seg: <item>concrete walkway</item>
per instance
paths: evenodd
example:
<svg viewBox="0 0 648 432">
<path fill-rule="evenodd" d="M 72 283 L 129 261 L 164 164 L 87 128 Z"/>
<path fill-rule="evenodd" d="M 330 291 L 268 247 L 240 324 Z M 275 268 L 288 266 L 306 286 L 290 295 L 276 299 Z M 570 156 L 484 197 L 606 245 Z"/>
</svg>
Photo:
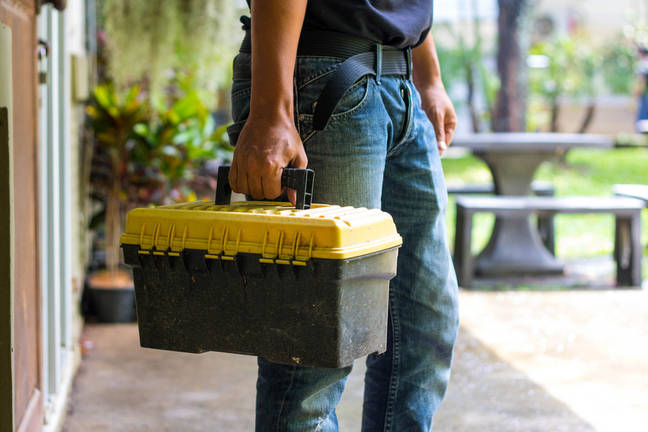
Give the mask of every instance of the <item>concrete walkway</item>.
<svg viewBox="0 0 648 432">
<path fill-rule="evenodd" d="M 446 399 L 435 420 L 435 431 L 569 431 L 648 431 L 648 291 L 610 291 L 528 292 L 461 292 L 462 323 L 451 384 Z M 136 325 L 88 325 L 84 335 L 88 349 L 75 382 L 64 430 L 68 432 L 104 431 L 217 431 L 240 432 L 253 430 L 254 408 L 255 358 L 217 353 L 196 355 L 159 351 L 139 348 Z M 360 431 L 364 364 L 357 361 L 338 411 L 341 431 Z"/>
</svg>

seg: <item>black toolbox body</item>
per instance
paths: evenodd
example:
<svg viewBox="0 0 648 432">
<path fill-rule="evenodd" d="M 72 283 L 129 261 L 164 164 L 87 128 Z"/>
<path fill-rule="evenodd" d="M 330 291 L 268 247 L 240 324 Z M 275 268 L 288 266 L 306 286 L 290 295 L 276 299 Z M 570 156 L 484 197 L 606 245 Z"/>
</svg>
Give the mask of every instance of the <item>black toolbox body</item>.
<svg viewBox="0 0 648 432">
<path fill-rule="evenodd" d="M 124 247 L 125 262 L 133 266 L 140 340 L 142 347 L 197 353 L 215 351 L 260 355 L 273 362 L 324 367 L 340 367 L 349 365 L 355 359 L 373 352 L 383 352 L 386 348 L 387 313 L 389 281 L 395 273 L 396 249 L 361 257 L 342 260 L 311 259 L 307 266 L 291 266 L 258 262 L 258 256 L 242 253 L 233 261 L 204 259 L 204 251 L 185 251 L 182 257 L 155 256 L 138 254 L 138 246 L 128 245 Z"/>
<path fill-rule="evenodd" d="M 396 274 L 397 251 L 401 241 L 389 215 L 381 211 L 322 205 L 303 211 L 290 208 L 288 203 L 240 202 L 225 206 L 199 202 L 157 208 L 135 209 L 128 214 L 127 231 L 121 238 L 125 262 L 133 268 L 140 342 L 143 347 L 195 353 L 217 351 L 263 356 L 272 362 L 331 368 L 348 366 L 356 359 L 371 353 L 386 351 L 389 282 Z"/>
</svg>

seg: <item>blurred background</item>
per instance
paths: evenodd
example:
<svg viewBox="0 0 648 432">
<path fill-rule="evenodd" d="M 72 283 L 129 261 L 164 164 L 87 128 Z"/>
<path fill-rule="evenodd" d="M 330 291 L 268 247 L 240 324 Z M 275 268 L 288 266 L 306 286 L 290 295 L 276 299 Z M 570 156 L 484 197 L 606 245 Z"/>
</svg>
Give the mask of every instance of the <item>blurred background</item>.
<svg viewBox="0 0 648 432">
<path fill-rule="evenodd" d="M 251 430 L 253 422 L 255 359 L 211 352 L 200 356 L 143 350 L 138 345 L 132 278 L 120 255 L 119 240 L 129 209 L 214 198 L 217 167 L 231 161 L 233 150 L 227 138 L 233 60 L 243 35 L 238 17 L 249 13 L 243 0 L 0 0 L 0 281 L 3 310 L 0 314 L 0 429 L 28 431 Z M 491 169 L 467 143 L 484 134 L 505 133 L 523 142 L 538 132 L 563 142 L 566 134 L 582 135 L 586 141 L 610 143 L 603 148 L 561 148 L 539 165 L 533 179 L 547 185 L 554 196 L 608 197 L 618 184 L 648 185 L 648 89 L 648 0 L 436 0 L 433 30 L 445 83 L 459 115 L 457 142 L 442 159 L 450 194 L 447 216 L 449 243 L 455 242 L 455 197 L 476 188 L 498 194 Z M 615 219 L 611 214 L 557 215 L 554 219 L 555 256 L 566 263 L 566 272 L 548 277 L 519 275 L 478 280 L 472 290 L 462 289 L 462 327 L 457 347 L 455 374 L 445 403 L 436 421 L 436 430 L 465 431 L 643 430 L 648 421 L 644 392 L 648 383 L 645 277 L 631 290 L 615 289 Z M 341 430 L 359 430 L 363 366 L 358 361 L 339 411 Z M 492 214 L 478 214 L 473 225 L 471 252 L 478 254 L 491 239 L 496 219 Z M 640 236 L 643 275 L 647 274 L 648 212 L 643 209 Z"/>
</svg>

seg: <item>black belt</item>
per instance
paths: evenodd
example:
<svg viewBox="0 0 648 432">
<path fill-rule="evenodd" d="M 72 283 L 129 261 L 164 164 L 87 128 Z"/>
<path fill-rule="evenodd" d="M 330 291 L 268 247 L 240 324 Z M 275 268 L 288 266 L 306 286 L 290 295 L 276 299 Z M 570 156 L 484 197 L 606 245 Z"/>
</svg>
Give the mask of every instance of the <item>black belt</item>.
<svg viewBox="0 0 648 432">
<path fill-rule="evenodd" d="M 373 76 L 379 81 L 381 76 L 396 75 L 411 78 L 411 48 L 401 49 L 389 46 L 384 46 L 368 40 L 337 32 L 315 30 L 303 31 L 300 37 L 297 53 L 298 56 L 315 56 L 336 57 L 344 60 L 331 75 L 320 96 L 315 108 L 312 127 L 316 130 L 322 130 L 326 125 L 338 102 L 350 86 L 363 77 L 368 75 Z M 240 49 L 241 53 L 251 53 L 250 17 L 240 17 L 246 34 Z M 249 79 L 252 73 L 248 71 L 237 71 L 234 79 Z"/>
</svg>

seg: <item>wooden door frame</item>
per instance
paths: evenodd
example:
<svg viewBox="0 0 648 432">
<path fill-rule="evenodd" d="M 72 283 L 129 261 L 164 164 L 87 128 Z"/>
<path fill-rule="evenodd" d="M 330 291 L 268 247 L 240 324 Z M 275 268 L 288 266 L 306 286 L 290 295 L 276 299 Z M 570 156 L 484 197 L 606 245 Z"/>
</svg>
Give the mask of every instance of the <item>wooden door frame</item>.
<svg viewBox="0 0 648 432">
<path fill-rule="evenodd" d="M 13 244 L 14 232 L 12 212 L 13 189 L 12 150 L 10 139 L 10 127 L 9 106 L 0 106 L 0 303 L 1 307 L 0 312 L 0 430 L 14 430 L 13 401 L 14 394 L 13 385 L 13 255 Z M 0 105 L 4 103 L 2 99 L 2 89 L 0 89 Z M 4 75 L 0 70 L 0 84 Z"/>
<path fill-rule="evenodd" d="M 3 59 L 10 59 L 8 67 L 0 69 L 0 108 L 7 107 L 0 129 L 0 419 L 0 431 L 40 431 L 43 426 L 43 395 L 41 391 L 42 375 L 40 357 L 41 343 L 40 320 L 39 252 L 38 187 L 37 103 L 36 38 L 36 0 L 0 0 L 0 25 L 4 30 L 0 38 L 0 49 Z"/>
<path fill-rule="evenodd" d="M 13 240 L 15 236 L 13 220 L 13 160 L 11 136 L 12 76 L 11 64 L 6 68 L 0 67 L 0 308 L 0 430 L 13 430 L 14 425 L 13 404 L 14 391 L 13 386 L 13 262 L 14 253 Z M 0 22 L 0 56 L 11 58 L 12 48 L 11 29 L 7 26 Z"/>
</svg>

